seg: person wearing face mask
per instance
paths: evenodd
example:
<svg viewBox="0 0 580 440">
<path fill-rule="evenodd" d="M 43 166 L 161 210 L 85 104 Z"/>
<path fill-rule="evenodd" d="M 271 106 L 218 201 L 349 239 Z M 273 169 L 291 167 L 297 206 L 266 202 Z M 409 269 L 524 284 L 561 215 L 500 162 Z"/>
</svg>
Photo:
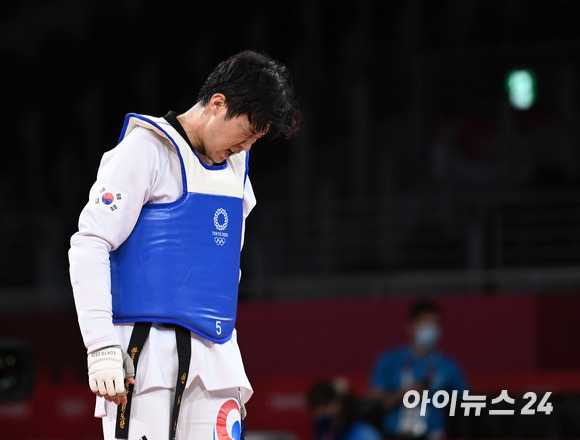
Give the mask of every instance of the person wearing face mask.
<svg viewBox="0 0 580 440">
<path fill-rule="evenodd" d="M 327 381 L 321 381 L 314 384 L 309 390 L 307 399 L 315 440 L 381 440 L 382 436 L 377 429 L 360 418 L 357 399 L 347 392 L 339 390 L 337 386 Z"/>
<path fill-rule="evenodd" d="M 381 415 L 381 427 L 385 435 L 390 438 L 419 439 L 437 440 L 445 436 L 445 408 L 437 408 L 428 403 L 425 415 L 420 415 L 421 405 L 407 409 L 403 404 L 403 397 L 409 390 L 415 390 L 422 394 L 422 390 L 429 390 L 429 397 L 439 390 L 444 390 L 450 393 L 456 389 L 459 396 L 467 387 L 467 382 L 457 362 L 437 350 L 437 345 L 441 335 L 441 311 L 434 302 L 427 300 L 419 300 L 412 305 L 408 314 L 407 329 L 409 340 L 406 345 L 386 351 L 379 358 L 373 369 L 370 380 L 370 398 L 379 404 Z"/>
</svg>

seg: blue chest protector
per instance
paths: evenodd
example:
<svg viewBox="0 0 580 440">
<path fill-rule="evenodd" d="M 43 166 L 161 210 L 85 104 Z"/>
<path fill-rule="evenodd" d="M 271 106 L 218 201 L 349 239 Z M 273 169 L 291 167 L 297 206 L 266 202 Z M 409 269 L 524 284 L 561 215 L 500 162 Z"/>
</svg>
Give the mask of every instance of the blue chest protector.
<svg viewBox="0 0 580 440">
<path fill-rule="evenodd" d="M 131 234 L 121 246 L 110 254 L 111 270 L 111 284 L 114 322 L 157 322 L 178 324 L 214 342 L 223 343 L 231 338 L 236 318 L 243 216 L 243 190 L 247 173 L 247 153 L 232 156 L 223 166 L 209 167 L 202 163 L 176 131 L 164 119 L 128 114 L 121 137 L 123 138 L 137 125 L 146 127 L 169 140 L 177 150 L 182 171 L 184 193 L 176 202 L 144 205 L 139 218 Z"/>
</svg>

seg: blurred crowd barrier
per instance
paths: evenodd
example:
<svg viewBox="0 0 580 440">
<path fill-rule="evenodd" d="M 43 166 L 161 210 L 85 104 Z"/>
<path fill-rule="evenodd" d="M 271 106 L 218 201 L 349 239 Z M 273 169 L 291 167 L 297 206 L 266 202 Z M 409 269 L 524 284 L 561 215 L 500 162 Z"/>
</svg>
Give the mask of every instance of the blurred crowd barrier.
<svg viewBox="0 0 580 440">
<path fill-rule="evenodd" d="M 575 315 L 580 306 L 580 292 L 562 293 L 532 292 L 486 295 L 466 292 L 462 295 L 438 295 L 437 300 L 443 310 L 444 330 L 440 347 L 459 361 L 470 383 L 472 393 L 495 398 L 505 389 L 516 402 L 516 410 L 524 406 L 524 393 L 533 392 L 540 397 L 549 392 L 554 411 L 550 414 L 502 416 L 456 417 L 450 422 L 450 433 L 456 436 L 484 438 L 567 438 L 580 435 L 574 419 L 580 400 L 580 354 L 575 347 L 580 324 Z M 242 303 L 238 317 L 238 338 L 247 372 L 256 392 L 248 404 L 247 432 L 260 439 L 270 436 L 307 440 L 311 438 L 311 428 L 306 405 L 306 392 L 313 383 L 322 379 L 339 380 L 357 396 L 364 399 L 369 373 L 377 357 L 383 350 L 401 344 L 404 339 L 405 312 L 414 298 L 410 296 L 396 296 L 388 298 Z M 100 438 L 100 422 L 92 417 L 94 398 L 86 383 L 86 357 L 73 311 L 4 316 L 0 323 L 0 337 L 25 339 L 34 347 L 36 362 L 35 384 L 32 397 L 22 401 L 0 403 L 0 439 L 5 440 L 91 440 Z"/>
</svg>

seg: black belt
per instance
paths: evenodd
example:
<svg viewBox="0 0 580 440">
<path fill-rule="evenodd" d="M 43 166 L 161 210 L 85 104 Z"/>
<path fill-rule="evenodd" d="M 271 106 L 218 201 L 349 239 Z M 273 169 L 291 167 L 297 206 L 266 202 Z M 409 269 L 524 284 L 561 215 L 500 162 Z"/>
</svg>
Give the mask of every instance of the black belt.
<svg viewBox="0 0 580 440">
<path fill-rule="evenodd" d="M 191 356 L 191 331 L 181 326 L 175 326 L 176 339 L 178 356 L 178 375 L 176 384 L 176 388 L 170 428 L 170 440 L 174 440 L 176 435 L 177 424 L 182 398 L 185 388 L 189 371 Z"/>
<path fill-rule="evenodd" d="M 176 389 L 171 417 L 170 432 L 169 440 L 175 440 L 178 418 L 184 391 L 188 376 L 191 357 L 191 334 L 189 330 L 183 327 L 175 325 L 175 329 L 178 358 L 178 374 L 176 384 Z M 148 336 L 152 323 L 138 322 L 134 326 L 127 351 L 133 361 L 136 374 L 139 355 Z M 127 381 L 125 384 L 127 391 L 127 403 L 119 406 L 117 412 L 117 419 L 115 437 L 119 439 L 128 439 L 130 412 L 134 386 Z"/>
</svg>

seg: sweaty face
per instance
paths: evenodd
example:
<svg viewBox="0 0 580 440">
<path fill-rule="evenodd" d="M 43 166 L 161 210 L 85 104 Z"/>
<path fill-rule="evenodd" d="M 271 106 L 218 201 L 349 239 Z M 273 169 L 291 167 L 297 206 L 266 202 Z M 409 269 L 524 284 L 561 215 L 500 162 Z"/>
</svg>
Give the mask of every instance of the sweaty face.
<svg viewBox="0 0 580 440">
<path fill-rule="evenodd" d="M 215 164 L 219 164 L 230 157 L 243 151 L 249 151 L 254 143 L 260 138 L 266 134 L 266 132 L 257 133 L 250 122 L 247 115 L 240 115 L 234 118 L 226 119 L 227 106 L 223 106 L 216 112 L 207 132 L 203 147 L 205 151 L 205 156 Z"/>
</svg>

